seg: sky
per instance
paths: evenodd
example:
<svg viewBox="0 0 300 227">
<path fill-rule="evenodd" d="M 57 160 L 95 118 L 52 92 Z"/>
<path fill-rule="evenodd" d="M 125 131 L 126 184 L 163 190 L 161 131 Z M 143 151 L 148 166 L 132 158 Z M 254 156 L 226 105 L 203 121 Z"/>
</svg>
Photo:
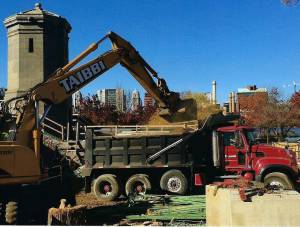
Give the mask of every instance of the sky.
<svg viewBox="0 0 300 227">
<path fill-rule="evenodd" d="M 148 63 L 166 80 L 170 90 L 179 91 L 210 92 L 213 79 L 217 81 L 217 99 L 219 103 L 227 101 L 229 92 L 251 85 L 269 88 L 278 87 L 285 96 L 291 95 L 293 91 L 292 82 L 300 83 L 300 28 L 300 4 L 292 7 L 285 7 L 280 0 L 188 0 L 167 0 L 163 1 L 151 0 L 100 0 L 74 0 L 70 1 L 52 0 L 40 0 L 43 9 L 60 15 L 68 20 L 72 27 L 69 44 L 69 54 L 70 60 L 94 42 L 100 39 L 109 31 L 114 31 L 132 43 Z M 117 66 L 98 78 L 81 90 L 85 94 L 94 94 L 98 89 L 121 87 L 128 89 L 143 90 L 124 68 Z M 16 13 L 32 9 L 37 0 L 1 0 L 0 18 L 3 22 L 6 17 Z M 7 44 L 6 29 L 3 23 L 0 27 L 0 87 L 7 87 Z M 110 49 L 108 42 L 92 56 L 99 55 Z"/>
</svg>

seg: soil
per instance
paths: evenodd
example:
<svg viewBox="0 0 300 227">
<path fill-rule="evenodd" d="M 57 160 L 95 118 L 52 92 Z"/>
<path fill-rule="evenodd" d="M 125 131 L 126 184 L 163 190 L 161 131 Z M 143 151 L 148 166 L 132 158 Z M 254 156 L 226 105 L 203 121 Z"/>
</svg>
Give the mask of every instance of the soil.
<svg viewBox="0 0 300 227">
<path fill-rule="evenodd" d="M 76 204 L 81 205 L 86 205 L 88 209 L 89 209 L 106 206 L 112 206 L 120 204 L 126 204 L 127 202 L 128 201 L 124 198 L 123 200 L 122 198 L 118 200 L 114 201 L 107 201 L 99 200 L 92 194 L 94 193 L 87 193 L 81 192 L 76 195 Z"/>
</svg>

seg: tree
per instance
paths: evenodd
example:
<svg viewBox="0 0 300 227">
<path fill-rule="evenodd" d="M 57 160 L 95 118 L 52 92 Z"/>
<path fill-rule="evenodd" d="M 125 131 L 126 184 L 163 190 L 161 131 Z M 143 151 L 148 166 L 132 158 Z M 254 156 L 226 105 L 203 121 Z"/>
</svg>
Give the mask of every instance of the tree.
<svg viewBox="0 0 300 227">
<path fill-rule="evenodd" d="M 80 115 L 88 119 L 92 124 L 97 125 L 130 125 L 143 124 L 147 124 L 150 118 L 156 110 L 155 106 L 140 107 L 133 111 L 129 109 L 125 111 L 118 111 L 116 107 L 112 105 L 107 104 L 103 104 L 97 99 L 96 95 L 88 95 L 82 99 L 80 106 Z"/>
<path fill-rule="evenodd" d="M 115 106 L 114 106 L 107 104 L 101 104 L 96 95 L 88 95 L 90 96 L 83 97 L 83 98 L 80 104 L 80 114 L 91 121 L 93 124 L 97 124 L 101 125 L 106 124 L 112 124 L 117 123 L 119 118 L 119 114 Z"/>
<path fill-rule="evenodd" d="M 300 127 L 300 91 L 296 92 L 291 96 L 290 101 L 291 110 L 290 113 L 292 119 L 291 120 L 292 125 L 296 127 Z"/>
<path fill-rule="evenodd" d="M 271 130 L 276 136 L 279 141 L 288 135 L 286 134 L 294 127 L 300 125 L 300 115 L 299 94 L 295 94 L 289 99 L 283 99 L 279 92 L 277 88 L 272 88 L 268 94 L 267 98 L 264 100 L 259 100 L 258 97 L 253 96 L 252 104 L 250 101 L 249 107 L 245 113 L 243 113 L 243 117 L 245 121 L 245 123 L 254 127 L 261 128 L 266 130 L 267 136 Z"/>
<path fill-rule="evenodd" d="M 295 107 L 299 107 L 300 105 L 300 91 L 296 92 L 292 95 L 292 96 L 290 100 L 291 100 L 291 104 Z"/>
</svg>

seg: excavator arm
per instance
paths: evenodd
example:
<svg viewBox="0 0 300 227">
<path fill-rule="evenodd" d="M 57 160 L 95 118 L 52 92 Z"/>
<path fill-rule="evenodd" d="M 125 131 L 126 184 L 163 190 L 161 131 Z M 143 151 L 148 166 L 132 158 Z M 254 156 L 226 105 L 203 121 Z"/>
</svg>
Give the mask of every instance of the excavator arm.
<svg viewBox="0 0 300 227">
<path fill-rule="evenodd" d="M 65 100 L 74 93 L 111 68 L 120 62 L 123 51 L 119 49 L 113 50 L 107 52 L 87 63 L 73 70 L 66 72 L 64 70 L 58 71 L 57 75 L 47 81 L 34 89 L 32 92 L 32 99 L 36 101 L 42 101 L 48 104 L 56 104 L 61 102 Z"/>
<path fill-rule="evenodd" d="M 32 99 L 37 101 L 41 100 L 49 104 L 54 104 L 62 102 L 75 92 L 86 85 L 99 76 L 119 63 L 128 70 L 141 85 L 158 103 L 160 108 L 169 110 L 164 112 L 176 112 L 178 103 L 180 101 L 179 94 L 175 92 L 169 91 L 165 80 L 159 77 L 155 71 L 140 55 L 132 45 L 115 33 L 111 32 L 106 35 L 106 36 L 96 43 L 91 45 L 89 48 L 61 69 L 60 69 L 47 81 L 34 88 L 31 93 Z M 107 38 L 112 42 L 112 50 L 110 50 L 89 62 L 75 69 L 69 70 L 92 52 L 96 50 L 100 44 Z M 157 83 L 153 80 L 156 79 Z"/>
</svg>

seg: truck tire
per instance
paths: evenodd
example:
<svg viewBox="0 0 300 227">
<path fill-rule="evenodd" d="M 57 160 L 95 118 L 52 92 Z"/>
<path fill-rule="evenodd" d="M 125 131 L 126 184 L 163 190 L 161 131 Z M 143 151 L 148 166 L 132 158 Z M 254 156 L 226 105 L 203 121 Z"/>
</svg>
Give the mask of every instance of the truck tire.
<svg viewBox="0 0 300 227">
<path fill-rule="evenodd" d="M 151 190 L 151 184 L 149 180 L 147 175 L 143 174 L 138 174 L 131 176 L 127 181 L 125 187 L 125 192 L 127 196 L 131 193 L 138 194 L 145 194 L 149 191 Z"/>
<path fill-rule="evenodd" d="M 188 184 L 187 180 L 185 176 L 181 171 L 172 169 L 174 170 L 170 170 L 163 174 L 160 181 L 160 186 L 162 190 L 170 192 L 170 193 L 182 195 L 186 194 L 188 186 Z"/>
<path fill-rule="evenodd" d="M 282 189 L 289 190 L 293 190 L 294 188 L 294 186 L 292 182 L 286 174 L 279 172 L 274 172 L 267 174 L 264 178 L 264 184 L 267 185 L 275 186 L 275 185 Z"/>
<path fill-rule="evenodd" d="M 6 208 L 5 217 L 6 223 L 12 225 L 17 223 L 18 208 L 18 204 L 15 202 L 9 202 L 6 204 Z"/>
<path fill-rule="evenodd" d="M 94 181 L 93 188 L 94 195 L 95 195 L 97 199 L 108 201 L 111 201 L 117 198 L 120 194 L 120 186 L 116 177 L 117 176 L 115 176 L 111 174 L 105 174 L 100 176 Z"/>
</svg>

